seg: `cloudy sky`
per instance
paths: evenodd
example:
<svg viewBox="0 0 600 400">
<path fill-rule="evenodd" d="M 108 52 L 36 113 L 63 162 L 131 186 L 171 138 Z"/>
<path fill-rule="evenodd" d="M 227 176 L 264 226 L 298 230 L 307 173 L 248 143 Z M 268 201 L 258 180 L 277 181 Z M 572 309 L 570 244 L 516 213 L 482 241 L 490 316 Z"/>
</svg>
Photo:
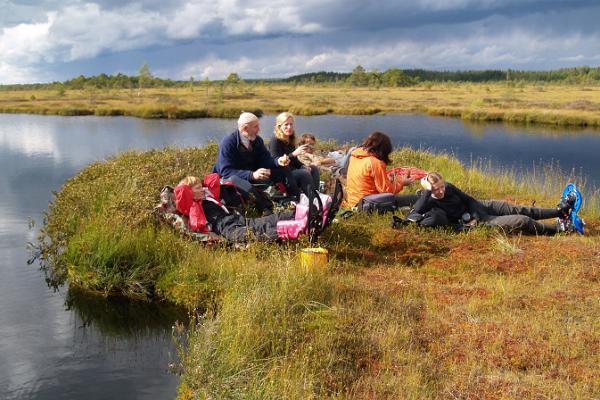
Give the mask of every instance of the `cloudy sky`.
<svg viewBox="0 0 600 400">
<path fill-rule="evenodd" d="M 142 62 L 148 62 L 154 75 L 176 79 L 220 79 L 235 71 L 243 78 L 282 77 L 321 70 L 347 72 L 359 64 L 370 70 L 384 70 L 391 67 L 437 69 L 547 69 L 583 65 L 600 66 L 600 1 L 558 0 L 248 0 L 152 0 L 142 1 L 100 0 L 93 2 L 73 0 L 0 0 L 0 83 L 26 83 L 68 79 L 82 74 L 117 73 L 136 74 Z"/>
</svg>

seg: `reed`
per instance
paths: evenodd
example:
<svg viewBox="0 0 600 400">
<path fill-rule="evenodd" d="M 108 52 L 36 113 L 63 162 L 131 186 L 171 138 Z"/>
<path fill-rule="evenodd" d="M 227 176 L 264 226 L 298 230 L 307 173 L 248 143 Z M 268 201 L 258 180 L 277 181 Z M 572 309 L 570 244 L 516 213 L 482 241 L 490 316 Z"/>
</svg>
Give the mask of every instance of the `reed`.
<svg viewBox="0 0 600 400">
<path fill-rule="evenodd" d="M 344 85 L 299 85 L 280 83 L 265 84 L 257 83 L 223 87 L 217 85 L 203 83 L 199 90 L 191 91 L 187 88 L 148 88 L 138 95 L 134 91 L 126 89 L 96 90 L 68 90 L 59 95 L 55 90 L 17 91 L 0 90 L 0 112 L 69 115 L 124 115 L 145 118 L 201 118 L 206 117 L 235 118 L 241 110 L 258 110 L 271 114 L 287 111 L 300 115 L 319 115 L 329 113 L 359 115 L 400 112 L 415 112 L 454 117 L 475 121 L 503 121 L 511 123 L 565 127 L 600 127 L 600 88 L 575 85 L 544 85 L 543 90 L 536 84 L 521 84 L 517 86 L 501 83 L 439 83 L 425 82 L 407 87 L 357 88 Z"/>
</svg>

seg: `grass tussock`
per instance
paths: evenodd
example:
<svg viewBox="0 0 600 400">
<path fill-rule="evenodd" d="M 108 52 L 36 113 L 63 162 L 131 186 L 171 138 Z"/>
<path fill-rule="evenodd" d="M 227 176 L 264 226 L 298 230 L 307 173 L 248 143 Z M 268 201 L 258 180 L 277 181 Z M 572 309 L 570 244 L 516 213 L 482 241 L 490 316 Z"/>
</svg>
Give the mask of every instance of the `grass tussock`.
<svg viewBox="0 0 600 400">
<path fill-rule="evenodd" d="M 367 115 L 398 112 L 414 112 L 454 117 L 472 121 L 502 121 L 520 124 L 538 124 L 561 127 L 600 127 L 600 88 L 561 84 L 557 85 L 548 84 L 541 88 L 536 84 L 523 84 L 516 88 L 504 83 L 435 83 L 428 82 L 406 87 L 364 88 L 349 87 L 343 84 L 329 85 L 297 85 L 281 83 L 253 83 L 237 87 L 231 86 L 205 85 L 193 91 L 188 88 L 149 88 L 141 92 L 124 89 L 98 90 L 69 90 L 59 95 L 54 90 L 10 91 L 0 91 L 0 112 L 69 115 L 123 115 L 144 118 L 167 118 L 171 119 L 215 117 L 222 118 L 236 118 L 241 110 L 272 114 L 287 111 L 306 116 L 332 113 L 354 115 Z"/>
<path fill-rule="evenodd" d="M 214 164 L 216 145 L 203 148 L 126 153 L 102 163 L 94 163 L 66 182 L 52 203 L 42 235 L 50 276 L 84 289 L 145 299 L 166 299 L 195 311 L 197 322 L 174 331 L 181 350 L 179 398 L 288 398 L 292 399 L 331 398 L 424 399 L 455 398 L 592 398 L 600 391 L 598 365 L 600 361 L 600 249 L 598 245 L 598 193 L 589 193 L 583 211 L 589 227 L 587 236 L 521 237 L 481 228 L 460 235 L 448 230 L 426 230 L 413 226 L 392 230 L 389 216 L 358 215 L 335 224 L 320 239 L 331 255 L 327 270 L 307 271 L 299 267 L 298 250 L 307 246 L 306 241 L 278 244 L 253 243 L 241 252 L 220 245 L 207 247 L 190 241 L 155 221 L 152 211 L 162 184 L 173 184 L 187 174 L 203 175 Z M 452 182 L 481 198 L 498 198 L 553 207 L 567 178 L 557 169 L 542 170 L 544 179 L 516 177 L 513 171 L 493 172 L 478 164 L 466 167 L 451 156 L 403 148 L 392 154 L 396 165 L 416 165 L 428 170 L 438 170 Z"/>
</svg>

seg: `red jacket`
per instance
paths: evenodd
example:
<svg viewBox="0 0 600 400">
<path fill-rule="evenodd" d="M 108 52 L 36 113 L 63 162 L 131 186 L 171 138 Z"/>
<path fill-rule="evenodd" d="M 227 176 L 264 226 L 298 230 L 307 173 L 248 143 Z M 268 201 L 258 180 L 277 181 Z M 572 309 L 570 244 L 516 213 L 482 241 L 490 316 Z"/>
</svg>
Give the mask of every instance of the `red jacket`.
<svg viewBox="0 0 600 400">
<path fill-rule="evenodd" d="M 179 212 L 189 218 L 189 226 L 192 231 L 197 231 L 205 233 L 210 231 L 207 225 L 206 217 L 202 205 L 202 200 L 194 200 L 192 188 L 186 184 L 180 184 L 175 187 L 174 191 L 176 196 L 175 201 L 176 207 Z M 205 176 L 202 182 L 203 186 L 208 188 L 213 198 L 220 203 L 220 176 L 216 173 L 212 173 Z"/>
</svg>

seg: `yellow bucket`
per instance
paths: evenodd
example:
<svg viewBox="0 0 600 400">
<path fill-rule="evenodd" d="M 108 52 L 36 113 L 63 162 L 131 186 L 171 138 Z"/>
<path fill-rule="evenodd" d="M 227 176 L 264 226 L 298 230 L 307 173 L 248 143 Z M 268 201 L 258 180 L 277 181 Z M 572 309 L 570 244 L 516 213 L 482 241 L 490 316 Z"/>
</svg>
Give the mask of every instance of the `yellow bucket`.
<svg viewBox="0 0 600 400">
<path fill-rule="evenodd" d="M 318 247 L 316 248 L 305 248 L 301 250 L 300 255 L 301 266 L 304 270 L 309 271 L 319 270 L 323 271 L 326 269 L 328 262 L 328 251 L 324 248 Z"/>
</svg>

